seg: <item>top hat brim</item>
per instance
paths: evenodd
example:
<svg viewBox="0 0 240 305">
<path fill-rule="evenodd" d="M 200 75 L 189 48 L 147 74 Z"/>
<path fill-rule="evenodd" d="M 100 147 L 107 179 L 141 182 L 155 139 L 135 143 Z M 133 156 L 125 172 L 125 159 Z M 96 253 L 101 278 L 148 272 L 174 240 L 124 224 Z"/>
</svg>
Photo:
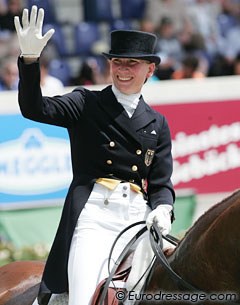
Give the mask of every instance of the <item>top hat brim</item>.
<svg viewBox="0 0 240 305">
<path fill-rule="evenodd" d="M 131 53 L 125 54 L 119 54 L 107 53 L 103 52 L 102 54 L 109 59 L 116 58 L 128 58 L 141 59 L 146 60 L 152 62 L 153 62 L 157 65 L 159 65 L 161 61 L 160 57 L 156 55 L 152 54 L 145 54 L 147 55 L 139 54 L 135 54 Z"/>
</svg>

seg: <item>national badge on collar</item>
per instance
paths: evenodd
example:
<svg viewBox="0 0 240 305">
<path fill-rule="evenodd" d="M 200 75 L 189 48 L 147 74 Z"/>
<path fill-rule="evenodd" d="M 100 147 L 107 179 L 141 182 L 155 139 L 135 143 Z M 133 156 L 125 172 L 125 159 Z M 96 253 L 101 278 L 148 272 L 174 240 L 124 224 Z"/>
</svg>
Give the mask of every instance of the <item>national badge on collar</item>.
<svg viewBox="0 0 240 305">
<path fill-rule="evenodd" d="M 154 155 L 155 151 L 150 149 L 148 149 L 145 155 L 145 162 L 146 166 L 150 166 L 152 162 Z"/>
</svg>

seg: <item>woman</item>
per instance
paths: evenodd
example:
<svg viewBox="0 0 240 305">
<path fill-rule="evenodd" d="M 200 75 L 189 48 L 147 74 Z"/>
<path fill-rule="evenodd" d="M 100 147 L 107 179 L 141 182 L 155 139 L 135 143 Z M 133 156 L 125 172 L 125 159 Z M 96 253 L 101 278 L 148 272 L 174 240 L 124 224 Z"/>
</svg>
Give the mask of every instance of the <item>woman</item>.
<svg viewBox="0 0 240 305">
<path fill-rule="evenodd" d="M 153 54 L 156 38 L 153 34 L 135 31 L 116 31 L 111 33 L 111 51 L 104 54 L 110 61 L 113 84 L 100 91 L 91 91 L 79 86 L 72 92 L 62 96 L 50 97 L 42 97 L 40 83 L 39 57 L 44 47 L 55 31 L 51 29 L 42 37 L 42 28 L 44 11 L 33 5 L 28 21 L 28 9 L 23 11 L 22 28 L 18 17 L 14 18 L 21 51 L 18 63 L 20 79 L 19 86 L 19 103 L 22 114 L 29 119 L 45 123 L 64 127 L 68 129 L 70 139 L 73 174 L 73 179 L 68 192 L 58 230 L 46 264 L 38 299 L 39 305 L 48 304 L 51 294 L 57 294 L 69 291 L 69 305 L 89 305 L 97 284 L 108 274 L 106 263 L 112 243 L 122 229 L 134 222 L 146 219 L 149 228 L 155 220 L 163 234 L 167 234 L 171 227 L 172 206 L 174 201 L 174 193 L 170 179 L 172 172 L 171 139 L 167 121 L 162 115 L 153 110 L 144 102 L 141 92 L 143 84 L 153 73 L 156 65 L 160 63 L 160 58 Z M 123 237 L 116 249 L 114 256 L 115 260 L 134 232 Z"/>
</svg>

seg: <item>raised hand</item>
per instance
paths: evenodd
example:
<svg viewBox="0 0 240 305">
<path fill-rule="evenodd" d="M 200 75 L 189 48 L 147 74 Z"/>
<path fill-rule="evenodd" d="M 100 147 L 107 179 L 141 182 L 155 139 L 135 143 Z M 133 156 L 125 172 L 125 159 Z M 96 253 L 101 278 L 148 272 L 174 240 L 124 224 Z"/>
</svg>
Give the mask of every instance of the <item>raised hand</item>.
<svg viewBox="0 0 240 305">
<path fill-rule="evenodd" d="M 22 22 L 22 27 L 18 16 L 14 16 L 14 22 L 16 30 L 21 51 L 21 56 L 28 58 L 38 58 L 50 38 L 51 38 L 55 31 L 54 29 L 50 29 L 43 37 L 42 35 L 42 31 L 44 16 L 44 10 L 41 8 L 38 10 L 37 6 L 32 6 L 29 20 L 29 14 L 28 9 L 23 9 Z"/>
</svg>

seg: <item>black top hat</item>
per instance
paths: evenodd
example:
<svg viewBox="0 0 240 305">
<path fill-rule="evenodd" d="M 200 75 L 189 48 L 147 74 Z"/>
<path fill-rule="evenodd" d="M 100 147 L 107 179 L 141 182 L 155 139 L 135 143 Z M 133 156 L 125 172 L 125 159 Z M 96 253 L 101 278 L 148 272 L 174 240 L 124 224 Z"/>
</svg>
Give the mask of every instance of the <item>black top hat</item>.
<svg viewBox="0 0 240 305">
<path fill-rule="evenodd" d="M 154 50 L 156 43 L 157 37 L 153 34 L 149 33 L 140 31 L 126 30 L 117 30 L 111 32 L 111 50 L 107 53 L 103 53 L 103 55 L 110 59 L 114 57 L 115 58 L 129 58 L 144 59 L 153 62 L 157 65 L 160 63 L 160 57 L 154 54 Z"/>
</svg>

